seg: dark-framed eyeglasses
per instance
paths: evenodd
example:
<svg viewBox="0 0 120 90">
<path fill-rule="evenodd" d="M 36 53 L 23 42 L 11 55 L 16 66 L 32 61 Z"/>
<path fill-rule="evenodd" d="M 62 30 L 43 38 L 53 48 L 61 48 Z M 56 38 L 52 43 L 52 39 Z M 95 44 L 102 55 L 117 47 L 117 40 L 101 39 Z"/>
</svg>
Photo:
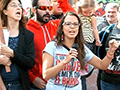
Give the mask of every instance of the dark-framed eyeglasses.
<svg viewBox="0 0 120 90">
<path fill-rule="evenodd" d="M 47 8 L 50 12 L 53 8 L 52 6 L 35 6 L 35 8 L 42 10 L 47 10 Z"/>
<path fill-rule="evenodd" d="M 77 28 L 81 25 L 80 24 L 79 22 L 65 22 L 61 25 L 64 25 L 68 27 L 75 26 L 73 27 Z"/>
<path fill-rule="evenodd" d="M 21 8 L 22 8 L 22 4 L 18 4 L 18 5 L 14 3 L 10 5 L 11 7 L 15 8 L 19 6 Z"/>
</svg>

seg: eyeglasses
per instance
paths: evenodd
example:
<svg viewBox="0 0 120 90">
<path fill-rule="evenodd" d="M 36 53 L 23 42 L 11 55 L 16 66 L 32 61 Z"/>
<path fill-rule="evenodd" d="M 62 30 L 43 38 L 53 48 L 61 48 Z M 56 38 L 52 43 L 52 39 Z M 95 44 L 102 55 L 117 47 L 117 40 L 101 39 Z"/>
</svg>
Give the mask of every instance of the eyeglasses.
<svg viewBox="0 0 120 90">
<path fill-rule="evenodd" d="M 20 4 L 16 5 L 18 4 L 11 4 L 10 6 L 15 8 L 19 6 L 21 9 L 22 7 L 22 5 Z"/>
<path fill-rule="evenodd" d="M 61 25 L 66 25 L 68 27 L 74 26 L 75 28 L 79 28 L 77 27 L 81 25 L 77 22 L 65 22 Z"/>
<path fill-rule="evenodd" d="M 35 6 L 35 8 L 37 8 L 41 10 L 47 10 L 47 8 L 50 12 L 51 11 L 53 7 L 51 6 Z"/>
</svg>

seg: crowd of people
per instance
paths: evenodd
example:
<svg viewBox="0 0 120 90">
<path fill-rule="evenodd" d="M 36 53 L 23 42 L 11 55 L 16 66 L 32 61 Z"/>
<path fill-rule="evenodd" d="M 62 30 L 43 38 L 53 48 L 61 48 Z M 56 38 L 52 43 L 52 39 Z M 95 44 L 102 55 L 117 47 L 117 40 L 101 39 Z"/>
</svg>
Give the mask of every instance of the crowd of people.
<svg viewBox="0 0 120 90">
<path fill-rule="evenodd" d="M 32 13 L 31 18 L 27 19 L 24 15 L 24 10 L 22 4 L 20 0 L 0 0 L 0 7 L 1 5 L 0 12 L 0 90 L 87 90 L 86 78 L 90 76 L 95 66 L 95 68 L 99 69 L 97 84 L 98 90 L 120 90 L 120 81 L 119 76 L 120 72 L 119 65 L 120 60 L 119 59 L 120 53 L 119 55 L 120 50 L 119 46 L 120 38 L 120 27 L 119 8 L 119 4 L 115 3 L 107 3 L 104 8 L 103 2 L 98 2 L 99 8 L 95 11 L 96 5 L 96 0 L 80 0 L 75 10 L 72 6 L 68 0 L 32 0 Z M 97 22 L 97 16 L 104 18 L 104 21 L 98 25 Z"/>
</svg>

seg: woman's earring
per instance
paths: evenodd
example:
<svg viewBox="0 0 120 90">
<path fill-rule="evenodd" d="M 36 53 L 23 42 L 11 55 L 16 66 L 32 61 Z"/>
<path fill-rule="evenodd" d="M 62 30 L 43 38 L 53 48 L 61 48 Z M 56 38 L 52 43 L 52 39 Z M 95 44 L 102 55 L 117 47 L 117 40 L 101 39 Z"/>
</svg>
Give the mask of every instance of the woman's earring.
<svg viewBox="0 0 120 90">
<path fill-rule="evenodd" d="M 61 39 L 63 42 L 64 38 L 63 32 L 62 31 Z"/>
<path fill-rule="evenodd" d="M 63 41 L 63 36 L 62 34 L 61 40 Z"/>
</svg>

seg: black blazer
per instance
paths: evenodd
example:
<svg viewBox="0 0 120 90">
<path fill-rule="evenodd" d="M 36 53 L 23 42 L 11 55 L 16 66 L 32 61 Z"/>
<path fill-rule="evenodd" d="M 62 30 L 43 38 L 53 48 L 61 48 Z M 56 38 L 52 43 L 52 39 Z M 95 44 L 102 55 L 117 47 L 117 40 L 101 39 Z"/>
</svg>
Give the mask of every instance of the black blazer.
<svg viewBox="0 0 120 90">
<path fill-rule="evenodd" d="M 30 90 L 30 83 L 28 74 L 28 70 L 32 68 L 34 66 L 35 62 L 35 54 L 34 39 L 34 34 L 26 29 L 22 27 L 21 26 L 19 30 L 20 30 L 19 36 L 18 47 L 16 51 L 14 51 L 14 56 L 15 57 L 11 58 L 11 61 L 15 63 L 17 66 L 18 70 L 20 74 L 22 84 L 23 88 L 23 90 Z M 4 67 L 4 65 L 0 65 L 0 74 L 1 72 L 1 71 Z"/>
</svg>

